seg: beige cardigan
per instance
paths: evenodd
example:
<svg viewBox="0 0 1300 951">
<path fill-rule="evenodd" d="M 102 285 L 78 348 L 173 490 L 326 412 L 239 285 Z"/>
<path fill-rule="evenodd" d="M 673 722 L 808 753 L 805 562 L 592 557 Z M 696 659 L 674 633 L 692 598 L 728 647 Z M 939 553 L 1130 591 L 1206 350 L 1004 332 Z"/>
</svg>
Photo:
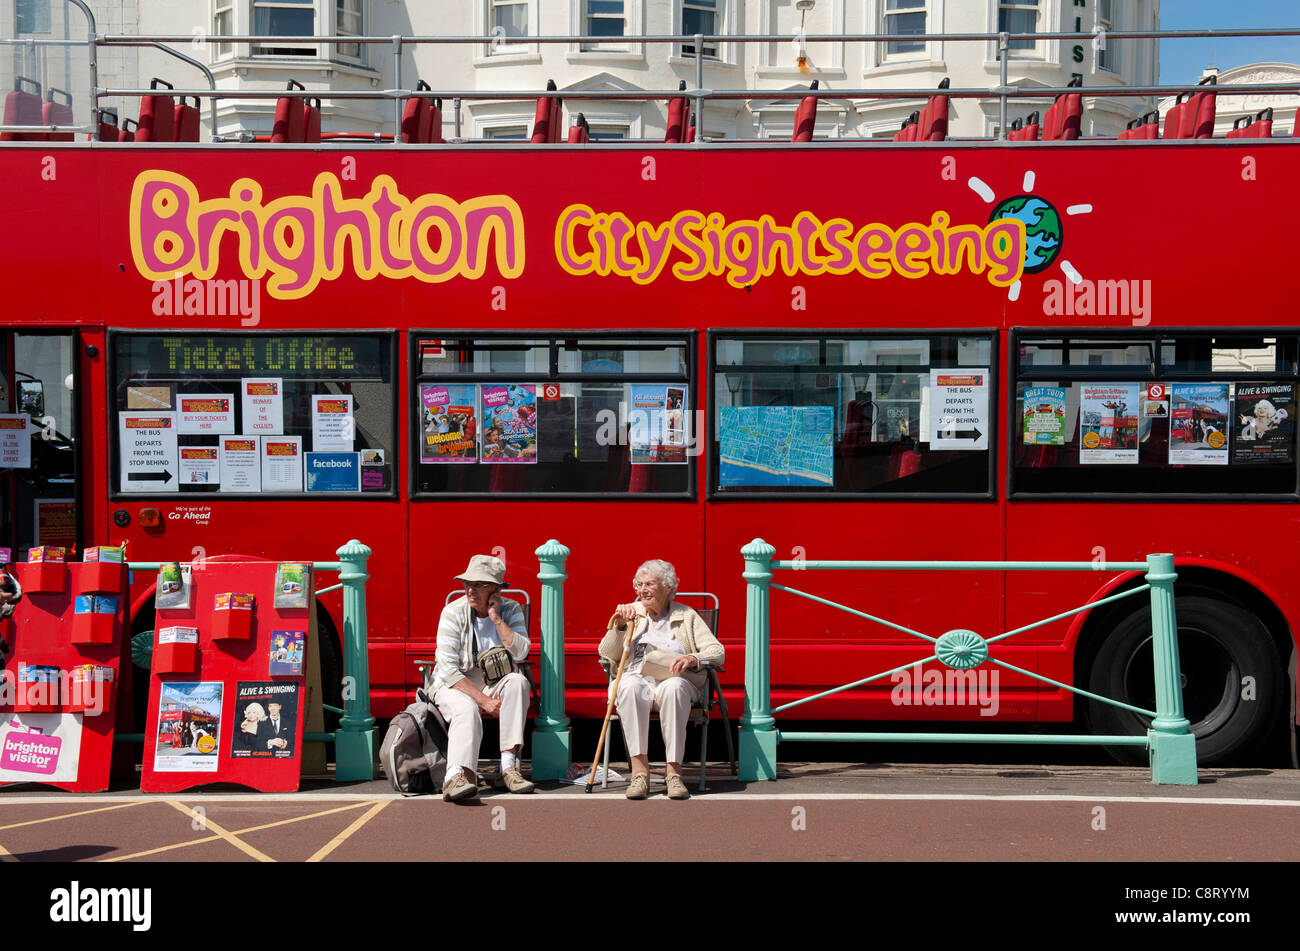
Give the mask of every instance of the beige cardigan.
<svg viewBox="0 0 1300 951">
<path fill-rule="evenodd" d="M 671 601 L 669 608 L 669 621 L 671 633 L 685 649 L 685 654 L 695 656 L 702 669 L 706 664 L 721 665 L 724 660 L 724 649 L 697 612 L 686 605 Z M 612 662 L 616 668 L 621 657 L 622 645 L 627 632 L 626 625 L 618 626 L 619 618 L 611 617 L 610 626 L 599 647 L 599 654 Z M 637 617 L 633 624 L 633 643 L 648 630 L 649 620 L 641 603 L 636 604 Z M 702 691 L 707 681 L 707 673 L 698 668 L 680 674 Z"/>
</svg>

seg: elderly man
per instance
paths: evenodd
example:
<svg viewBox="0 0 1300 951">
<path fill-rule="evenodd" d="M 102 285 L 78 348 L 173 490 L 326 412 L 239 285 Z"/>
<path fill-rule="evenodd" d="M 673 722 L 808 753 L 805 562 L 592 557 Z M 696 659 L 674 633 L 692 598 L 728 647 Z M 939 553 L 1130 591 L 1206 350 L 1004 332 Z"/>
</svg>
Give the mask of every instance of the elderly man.
<svg viewBox="0 0 1300 951">
<path fill-rule="evenodd" d="M 521 747 L 529 700 L 529 685 L 525 676 L 517 670 L 488 685 L 478 659 L 493 648 L 504 648 L 516 664 L 528 657 L 529 645 L 522 609 L 517 602 L 499 596 L 505 585 L 505 565 L 500 559 L 486 555 L 473 555 L 465 572 L 456 577 L 464 584 L 465 596 L 444 607 L 438 628 L 432 699 L 448 725 L 448 765 L 443 785 L 443 800 L 454 802 L 470 799 L 477 795 L 476 767 L 483 731 L 482 714 L 499 718 L 501 769 L 498 784 L 513 793 L 532 793 L 535 787 L 519 771 L 516 757 Z"/>
</svg>

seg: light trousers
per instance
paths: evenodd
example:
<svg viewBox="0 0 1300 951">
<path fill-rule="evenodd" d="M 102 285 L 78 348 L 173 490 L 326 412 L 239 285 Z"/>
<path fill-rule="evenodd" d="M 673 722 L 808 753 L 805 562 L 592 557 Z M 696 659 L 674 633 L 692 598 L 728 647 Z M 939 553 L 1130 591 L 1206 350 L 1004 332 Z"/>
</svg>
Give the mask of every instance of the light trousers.
<svg viewBox="0 0 1300 951">
<path fill-rule="evenodd" d="M 453 687 L 444 686 L 438 689 L 432 699 L 448 725 L 448 772 L 460 766 L 476 773 L 480 746 L 483 734 L 482 715 L 477 703 L 467 694 Z M 502 699 L 498 713 L 501 751 L 506 751 L 522 744 L 529 702 L 529 683 L 526 677 L 518 671 L 512 672 L 492 686 L 484 687 L 475 670 L 471 677 L 478 687 L 490 697 Z"/>
<path fill-rule="evenodd" d="M 691 707 L 698 695 L 696 687 L 683 677 L 672 677 L 661 682 L 636 674 L 624 673 L 618 685 L 616 705 L 629 755 L 634 756 L 644 755 L 648 748 L 650 713 L 657 710 L 660 715 L 660 726 L 665 748 L 667 762 L 681 763 L 684 755 L 686 727 Z"/>
</svg>

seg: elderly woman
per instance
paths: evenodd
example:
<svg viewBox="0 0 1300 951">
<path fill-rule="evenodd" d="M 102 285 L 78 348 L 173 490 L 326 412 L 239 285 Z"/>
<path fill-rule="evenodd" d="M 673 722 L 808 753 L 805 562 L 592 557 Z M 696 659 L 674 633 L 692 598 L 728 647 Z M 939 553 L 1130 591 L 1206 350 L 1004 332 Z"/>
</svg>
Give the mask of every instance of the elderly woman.
<svg viewBox="0 0 1300 951">
<path fill-rule="evenodd" d="M 599 654 L 617 666 L 631 626 L 631 650 L 617 688 L 616 704 L 634 774 L 626 795 L 628 799 L 646 800 L 649 789 L 649 765 L 647 755 L 650 712 L 658 710 L 666 755 L 666 781 L 669 799 L 687 799 L 690 795 L 680 773 L 685 743 L 685 728 L 692 704 L 700 699 L 706 683 L 705 664 L 722 664 L 725 651 L 696 611 L 672 600 L 679 586 L 674 566 L 663 560 L 648 560 L 636 570 L 633 585 L 637 600 L 616 606 L 608 631 L 600 645 Z"/>
</svg>

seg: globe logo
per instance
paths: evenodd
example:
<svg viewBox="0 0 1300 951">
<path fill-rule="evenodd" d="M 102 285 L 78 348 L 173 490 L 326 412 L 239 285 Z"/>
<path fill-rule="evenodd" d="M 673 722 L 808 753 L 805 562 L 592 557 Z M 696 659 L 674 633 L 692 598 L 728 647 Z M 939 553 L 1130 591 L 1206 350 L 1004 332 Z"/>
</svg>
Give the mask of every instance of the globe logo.
<svg viewBox="0 0 1300 951">
<path fill-rule="evenodd" d="M 992 211 L 989 221 L 1008 218 L 1021 221 L 1025 229 L 1024 274 L 1036 273 L 1048 268 L 1057 257 L 1062 246 L 1063 231 L 1061 218 L 1054 205 L 1035 195 L 1021 194 L 1006 199 L 997 204 Z"/>
</svg>

